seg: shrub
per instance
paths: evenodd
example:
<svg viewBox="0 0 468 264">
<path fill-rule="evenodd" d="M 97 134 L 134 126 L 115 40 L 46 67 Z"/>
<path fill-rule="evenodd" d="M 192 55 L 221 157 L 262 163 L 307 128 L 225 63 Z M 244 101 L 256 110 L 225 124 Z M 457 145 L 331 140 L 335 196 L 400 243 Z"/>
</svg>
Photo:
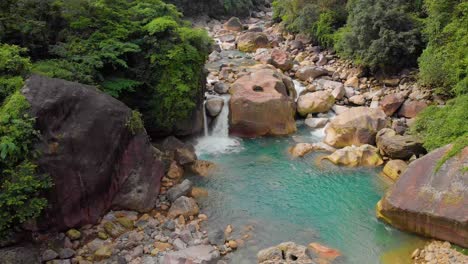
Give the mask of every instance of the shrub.
<svg viewBox="0 0 468 264">
<path fill-rule="evenodd" d="M 0 104 L 10 95 L 23 86 L 23 77 L 30 72 L 31 64 L 30 59 L 22 56 L 27 50 L 14 45 L 0 44 Z"/>
<path fill-rule="evenodd" d="M 38 216 L 42 210 L 46 205 L 47 201 L 41 196 L 42 192 L 51 186 L 51 181 L 46 175 L 38 175 L 36 167 L 32 162 L 37 154 L 32 151 L 34 143 L 38 134 L 34 129 L 34 124 L 35 120 L 28 115 L 27 112 L 30 106 L 25 97 L 18 91 L 17 91 L 6 99 L 4 103 L 0 108 L 0 237 L 4 236 L 8 230 L 17 226 L 25 221 Z"/>
<path fill-rule="evenodd" d="M 415 65 L 423 45 L 420 34 L 420 24 L 413 13 L 414 6 L 402 0 L 356 0 L 349 3 L 349 13 L 346 28 L 341 30 L 339 34 L 339 39 L 335 47 L 342 56 L 352 59 L 358 64 L 367 66 L 373 69 L 395 70 L 403 67 Z"/>
<path fill-rule="evenodd" d="M 468 2 L 453 0 L 446 1 L 426 0 L 425 5 L 428 15 L 425 21 L 425 35 L 429 41 L 428 45 L 419 59 L 420 73 L 420 80 L 422 84 L 436 88 L 437 93 L 449 96 L 464 94 L 468 93 L 468 46 L 466 45 L 468 42 Z"/>
<path fill-rule="evenodd" d="M 281 21 L 285 28 L 287 30 L 293 33 L 304 33 L 314 38 L 320 45 L 329 47 L 333 46 L 334 39 L 333 36 L 334 32 L 346 22 L 347 13 L 345 8 L 346 4 L 346 0 L 308 0 L 304 1 L 300 0 L 277 0 L 273 2 L 273 18 L 278 21 Z"/>
<path fill-rule="evenodd" d="M 464 95 L 447 102 L 446 106 L 442 107 L 434 106 L 429 107 L 419 114 L 412 129 L 413 132 L 418 134 L 423 138 L 425 149 L 432 150 L 457 141 L 462 141 L 466 145 L 468 142 L 467 138 L 468 134 L 468 95 Z"/>
<path fill-rule="evenodd" d="M 141 113 L 138 113 L 140 112 L 134 110 L 131 114 L 125 125 L 130 130 L 133 135 L 135 135 L 140 132 L 144 129 L 144 124 L 141 117 L 142 117 Z"/>
</svg>

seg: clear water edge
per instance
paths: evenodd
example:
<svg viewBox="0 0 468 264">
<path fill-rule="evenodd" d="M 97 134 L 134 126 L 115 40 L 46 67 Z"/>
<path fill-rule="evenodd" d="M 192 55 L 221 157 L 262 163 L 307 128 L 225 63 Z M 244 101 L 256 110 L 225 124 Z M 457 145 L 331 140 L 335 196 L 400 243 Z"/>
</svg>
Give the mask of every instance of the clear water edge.
<svg viewBox="0 0 468 264">
<path fill-rule="evenodd" d="M 316 153 L 300 159 L 292 159 L 286 150 L 298 141 L 303 142 L 307 141 L 314 142 L 321 140 L 322 132 L 310 130 L 298 121 L 299 130 L 296 134 L 288 137 L 247 139 L 233 139 L 228 136 L 224 140 L 234 140 L 237 144 L 227 146 L 223 152 L 221 137 L 202 138 L 196 148 L 200 159 L 210 160 L 217 164 L 217 171 L 211 176 L 207 178 L 192 176 L 196 185 L 205 188 L 209 193 L 209 197 L 199 200 L 203 212 L 209 216 L 209 224 L 223 229 L 228 224 L 234 225 L 236 238 L 246 234 L 252 235 L 244 247 L 229 256 L 231 263 L 255 263 L 258 250 L 286 241 L 292 241 L 302 244 L 317 242 L 340 250 L 344 257 L 341 263 L 373 263 L 398 264 L 410 263 L 409 253 L 424 241 L 419 237 L 401 232 L 386 225 L 375 218 L 375 205 L 389 186 L 389 182 L 378 174 L 382 168 L 352 168 L 338 167 L 328 163 L 317 163 L 317 157 L 324 153 Z M 243 229 L 252 227 L 253 231 L 243 233 Z"/>
<path fill-rule="evenodd" d="M 286 150 L 297 142 L 319 142 L 324 136 L 324 129 L 309 130 L 301 119 L 297 123 L 299 128 L 297 133 L 288 137 L 271 138 L 243 139 L 230 137 L 228 122 L 229 112 L 228 105 L 229 97 L 224 97 L 225 105 L 221 113 L 216 119 L 211 133 L 197 140 L 196 149 L 199 158 L 217 163 L 217 171 L 211 176 L 206 178 L 191 176 L 196 185 L 204 188 L 209 192 L 209 196 L 199 200 L 203 212 L 209 216 L 209 225 L 223 229 L 229 224 L 234 226 L 234 238 L 250 235 L 243 246 L 229 256 L 230 263 L 240 264 L 247 263 L 256 263 L 256 255 L 259 250 L 290 240 L 303 245 L 313 242 L 317 242 L 340 250 L 344 256 L 339 263 L 360 264 L 411 264 L 410 254 L 416 248 L 422 246 L 425 240 L 420 237 L 401 232 L 377 220 L 375 216 L 375 205 L 392 182 L 378 174 L 382 168 L 350 168 L 338 167 L 328 163 L 318 163 L 316 158 L 325 153 L 318 153 L 299 159 L 292 159 Z M 256 64 L 247 54 L 234 50 L 221 52 L 222 59 L 206 65 L 209 70 L 216 70 L 225 63 L 240 67 Z M 307 87 L 293 79 L 298 96 Z"/>
</svg>

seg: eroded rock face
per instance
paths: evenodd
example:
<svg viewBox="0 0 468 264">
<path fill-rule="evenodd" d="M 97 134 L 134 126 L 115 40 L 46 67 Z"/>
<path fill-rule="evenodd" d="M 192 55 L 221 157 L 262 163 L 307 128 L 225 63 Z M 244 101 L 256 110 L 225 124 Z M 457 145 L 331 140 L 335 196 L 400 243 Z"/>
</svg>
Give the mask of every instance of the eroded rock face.
<svg viewBox="0 0 468 264">
<path fill-rule="evenodd" d="M 305 116 L 308 114 L 327 112 L 331 109 L 335 102 L 335 98 L 327 91 L 319 91 L 317 92 L 309 93 L 299 96 L 297 103 L 297 110 L 300 115 Z"/>
<path fill-rule="evenodd" d="M 443 240 L 449 241 L 468 248 L 468 214 L 467 210 L 468 198 L 468 173 L 465 169 L 468 163 L 468 147 L 464 148 L 459 154 L 446 161 L 437 172 L 436 167 L 439 160 L 451 149 L 450 145 L 435 150 L 423 157 L 411 163 L 408 168 L 377 205 L 377 214 L 379 218 L 400 229 Z"/>
<path fill-rule="evenodd" d="M 127 124 L 132 110 L 112 97 L 101 92 L 94 87 L 35 75 L 28 79 L 22 91 L 31 106 L 31 113 L 36 119 L 36 125 L 41 134 L 41 140 L 37 145 L 37 150 L 41 153 L 38 163 L 39 169 L 50 175 L 54 184 L 48 196 L 49 208 L 39 223 L 39 228 L 53 228 L 63 230 L 95 222 L 111 208 L 141 211 L 149 211 L 154 207 L 164 170 L 162 162 L 156 159 L 151 145 L 144 129 L 132 133 Z"/>
<path fill-rule="evenodd" d="M 246 137 L 252 137 L 268 135 L 286 135 L 296 131 L 296 126 L 294 118 L 295 110 L 294 100 L 288 94 L 288 83 L 284 83 L 285 76 L 275 70 L 266 68 L 262 69 L 255 69 L 250 73 L 238 79 L 231 87 L 230 92 L 232 95 L 230 102 L 230 133 L 237 136 Z"/>
<path fill-rule="evenodd" d="M 342 149 L 337 150 L 333 153 L 325 158 L 329 160 L 333 163 L 337 165 L 341 165 L 353 167 L 360 166 L 378 166 L 383 164 L 383 161 L 378 152 L 378 149 L 370 145 L 363 145 L 358 147 L 354 146 L 349 146 Z"/>
<path fill-rule="evenodd" d="M 422 143 L 419 139 L 414 136 L 408 135 L 403 136 L 398 134 L 392 129 L 385 128 L 381 130 L 377 133 L 376 140 L 377 145 L 383 155 L 385 155 L 393 159 L 399 159 L 408 160 L 414 155 L 418 156 L 427 153 Z"/>
<path fill-rule="evenodd" d="M 375 137 L 378 131 L 385 127 L 387 123 L 385 113 L 380 109 L 374 109 L 366 107 L 354 107 L 344 111 L 331 121 L 325 130 L 326 136 L 324 140 L 327 144 L 337 148 L 353 145 L 360 146 L 364 144 L 368 144 L 375 145 Z"/>
</svg>

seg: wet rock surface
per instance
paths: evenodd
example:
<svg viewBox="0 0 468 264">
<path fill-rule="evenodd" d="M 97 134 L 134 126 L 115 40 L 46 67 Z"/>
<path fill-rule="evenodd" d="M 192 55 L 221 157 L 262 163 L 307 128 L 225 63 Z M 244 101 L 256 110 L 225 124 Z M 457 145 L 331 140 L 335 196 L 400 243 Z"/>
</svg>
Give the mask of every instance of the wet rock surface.
<svg viewBox="0 0 468 264">
<path fill-rule="evenodd" d="M 436 168 L 439 161 L 452 146 L 447 146 L 433 151 L 421 158 L 411 163 L 408 168 L 386 194 L 377 206 L 377 213 L 379 218 L 398 228 L 423 235 L 453 242 L 464 247 L 468 247 L 468 216 L 466 212 L 468 181 L 467 172 L 462 169 L 468 162 L 468 147 L 464 148 L 459 154 L 447 160 L 440 168 Z"/>
</svg>

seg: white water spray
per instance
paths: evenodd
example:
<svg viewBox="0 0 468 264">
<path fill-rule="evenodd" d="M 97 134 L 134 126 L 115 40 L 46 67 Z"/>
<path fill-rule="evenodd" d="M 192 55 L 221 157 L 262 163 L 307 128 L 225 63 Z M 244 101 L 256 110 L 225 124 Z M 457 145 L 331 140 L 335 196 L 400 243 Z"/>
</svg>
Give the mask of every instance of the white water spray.
<svg viewBox="0 0 468 264">
<path fill-rule="evenodd" d="M 206 125 L 205 136 L 199 139 L 196 145 L 196 149 L 197 155 L 206 154 L 219 154 L 236 152 L 241 150 L 241 143 L 240 139 L 229 137 L 229 105 L 230 95 L 223 95 L 214 97 L 221 97 L 224 101 L 224 105 L 221 111 L 214 121 L 213 128 L 210 134 L 208 130 L 208 125 Z M 205 120 L 207 120 L 206 114 L 206 110 L 204 110 Z"/>
</svg>

